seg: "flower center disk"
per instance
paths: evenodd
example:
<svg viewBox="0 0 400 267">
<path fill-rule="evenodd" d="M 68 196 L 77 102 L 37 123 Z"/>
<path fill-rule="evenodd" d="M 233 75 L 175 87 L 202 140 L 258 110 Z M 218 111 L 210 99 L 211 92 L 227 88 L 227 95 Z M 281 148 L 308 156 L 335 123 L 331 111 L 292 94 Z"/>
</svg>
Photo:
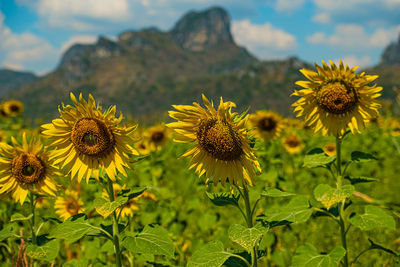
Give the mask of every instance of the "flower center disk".
<svg viewBox="0 0 400 267">
<path fill-rule="evenodd" d="M 158 132 L 154 132 L 151 136 L 151 140 L 156 143 L 161 142 L 164 138 L 164 133 L 160 131 L 156 131 Z"/>
<path fill-rule="evenodd" d="M 45 172 L 45 167 L 42 161 L 36 156 L 32 154 L 21 154 L 15 158 L 12 163 L 12 173 L 16 180 L 21 183 L 28 184 L 34 184 L 41 180 L 44 176 Z"/>
<path fill-rule="evenodd" d="M 115 140 L 114 136 L 112 132 L 105 123 L 97 119 L 93 118 L 82 118 L 75 123 L 72 130 L 71 139 L 76 149 L 86 155 L 93 156 L 102 156 L 106 154 L 113 149 L 115 144 Z"/>
<path fill-rule="evenodd" d="M 317 101 L 320 106 L 326 111 L 330 113 L 337 114 L 343 114 L 352 110 L 356 105 L 358 101 L 357 94 L 353 88 L 343 83 L 339 82 L 332 82 L 327 84 L 326 84 L 321 87 L 317 94 Z"/>
<path fill-rule="evenodd" d="M 240 139 L 238 134 L 232 127 L 229 123 L 220 120 L 214 119 L 202 120 L 196 133 L 199 144 L 203 149 L 217 159 L 227 161 L 232 161 L 238 159 L 243 153 Z"/>
<path fill-rule="evenodd" d="M 71 198 L 71 199 L 68 200 L 66 205 L 66 209 L 69 214 L 73 214 L 74 215 L 78 213 L 79 213 L 80 206 L 76 200 Z"/>
<path fill-rule="evenodd" d="M 260 119 L 258 123 L 258 128 L 262 130 L 263 131 L 269 131 L 267 132 L 274 130 L 276 127 L 277 123 L 274 119 L 269 117 L 265 117 L 265 118 Z"/>
<path fill-rule="evenodd" d="M 290 137 L 286 140 L 286 144 L 290 147 L 295 148 L 293 147 L 298 147 L 300 145 L 300 141 L 295 137 Z"/>
</svg>

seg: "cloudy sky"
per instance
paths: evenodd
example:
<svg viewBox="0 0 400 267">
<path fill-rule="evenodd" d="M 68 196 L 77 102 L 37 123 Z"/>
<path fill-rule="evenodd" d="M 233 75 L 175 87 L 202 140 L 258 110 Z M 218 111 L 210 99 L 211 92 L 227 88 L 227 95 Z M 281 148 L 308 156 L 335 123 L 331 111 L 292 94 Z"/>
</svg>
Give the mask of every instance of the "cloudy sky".
<svg viewBox="0 0 400 267">
<path fill-rule="evenodd" d="M 400 0 L 229 0 L 95 0 L 0 0 L 0 68 L 32 71 L 38 75 L 42 75 L 54 69 L 57 65 L 63 52 L 74 43 L 94 43 L 99 35 L 113 38 L 125 30 L 136 30 L 146 27 L 155 26 L 162 30 L 169 30 L 182 15 L 190 10 L 200 10 L 213 6 L 216 2 L 230 13 L 232 33 L 236 42 L 261 59 L 279 59 L 295 55 L 308 62 L 343 59 L 346 64 L 364 67 L 378 64 L 383 49 L 390 43 L 398 39 L 400 28 Z"/>
</svg>

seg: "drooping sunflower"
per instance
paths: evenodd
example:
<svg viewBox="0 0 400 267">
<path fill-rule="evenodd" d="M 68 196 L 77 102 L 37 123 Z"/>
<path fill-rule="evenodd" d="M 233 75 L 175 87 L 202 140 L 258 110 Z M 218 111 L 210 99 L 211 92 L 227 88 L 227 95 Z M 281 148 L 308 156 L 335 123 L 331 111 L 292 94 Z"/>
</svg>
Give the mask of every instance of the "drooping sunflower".
<svg viewBox="0 0 400 267">
<path fill-rule="evenodd" d="M 144 133 L 143 135 L 146 140 L 147 140 L 149 147 L 150 150 L 153 151 L 159 150 L 170 141 L 171 135 L 170 129 L 165 126 L 166 125 L 162 123 L 157 125 L 149 127 Z"/>
<path fill-rule="evenodd" d="M 50 123 L 41 126 L 43 135 L 52 139 L 50 146 L 55 148 L 53 155 L 57 164 L 60 163 L 62 168 L 65 168 L 66 172 L 71 174 L 71 180 L 77 175 L 79 183 L 84 176 L 87 182 L 92 174 L 98 180 L 100 175 L 104 170 L 111 180 L 115 182 L 117 175 L 117 171 L 127 177 L 126 168 L 130 168 L 129 159 L 130 154 L 138 155 L 138 151 L 126 143 L 136 141 L 133 136 L 137 126 L 123 126 L 119 125 L 122 119 L 122 113 L 117 119 L 115 116 L 116 108 L 115 105 L 103 113 L 101 107 L 96 106 L 94 98 L 89 93 L 89 99 L 87 103 L 80 93 L 79 102 L 71 92 L 70 96 L 75 107 L 62 104 L 62 111 L 59 107 L 60 119 L 55 119 Z"/>
<path fill-rule="evenodd" d="M 22 114 L 24 110 L 24 106 L 23 103 L 17 100 L 11 100 L 4 102 L 2 105 L 2 109 L 5 115 L 9 117 L 14 117 Z"/>
<path fill-rule="evenodd" d="M 189 169 L 194 168 L 200 177 L 205 174 L 207 184 L 210 179 L 216 185 L 219 181 L 223 186 L 228 178 L 230 185 L 234 184 L 238 185 L 240 179 L 246 189 L 248 184 L 253 186 L 255 177 L 257 171 L 261 172 L 260 165 L 249 144 L 247 128 L 246 130 L 245 126 L 248 116 L 242 118 L 238 117 L 236 113 L 231 113 L 231 108 L 237 106 L 232 102 L 223 102 L 222 97 L 217 111 L 203 94 L 203 102 L 207 109 L 205 109 L 195 102 L 191 105 L 172 105 L 178 111 L 169 111 L 169 116 L 178 121 L 167 124 L 167 126 L 174 130 L 176 134 L 174 141 L 179 142 L 193 142 L 197 143 L 180 157 L 188 157 L 192 160 Z"/>
<path fill-rule="evenodd" d="M 329 156 L 336 156 L 336 144 L 334 143 L 328 143 L 323 146 L 323 151 Z"/>
<path fill-rule="evenodd" d="M 22 136 L 22 145 L 19 144 L 14 137 L 11 137 L 13 147 L 5 143 L 0 143 L 0 194 L 5 193 L 10 193 L 15 201 L 19 201 L 22 205 L 29 191 L 39 194 L 45 194 L 54 196 L 57 189 L 57 183 L 51 178 L 58 175 L 57 170 L 54 166 L 54 162 L 49 157 L 47 150 L 45 149 L 40 141 L 33 138 L 32 137 L 28 143 L 25 133 Z"/>
<path fill-rule="evenodd" d="M 128 217 L 133 217 L 134 213 L 134 212 L 139 210 L 139 200 L 143 198 L 144 199 L 148 199 L 153 201 L 157 201 L 157 200 L 156 196 L 152 193 L 148 192 L 143 192 L 143 193 L 136 197 L 131 199 L 123 206 L 121 211 L 121 207 L 116 209 L 116 214 L 120 214 L 121 218 Z M 119 184 L 113 183 L 113 187 L 114 195 L 115 197 L 121 190 L 126 189 L 125 185 L 121 187 Z M 104 191 L 103 189 L 102 196 L 103 198 L 109 201 L 109 196 L 105 189 Z"/>
<path fill-rule="evenodd" d="M 278 114 L 272 111 L 259 110 L 254 114 L 250 115 L 248 122 L 249 126 L 252 130 L 252 134 L 257 138 L 266 141 L 274 139 L 280 136 L 284 123 L 284 119 Z"/>
<path fill-rule="evenodd" d="M 304 147 L 304 144 L 297 134 L 293 133 L 287 135 L 282 138 L 282 142 L 283 146 L 288 153 L 293 154 L 299 153 Z"/>
<path fill-rule="evenodd" d="M 70 217 L 79 213 L 80 213 L 84 212 L 83 203 L 80 199 L 77 191 L 69 190 L 68 188 L 63 196 L 58 196 L 56 199 L 54 207 L 55 209 L 56 214 L 60 216 L 64 221 L 68 219 Z"/>
<path fill-rule="evenodd" d="M 298 81 L 295 83 L 305 89 L 297 90 L 292 94 L 301 98 L 291 105 L 295 107 L 294 111 L 297 112 L 297 117 L 304 115 L 306 124 L 312 127 L 316 133 L 321 130 L 323 135 L 330 134 L 337 136 L 342 136 L 349 127 L 352 133 L 358 132 L 365 127 L 365 123 L 370 119 L 379 115 L 378 110 L 381 106 L 376 99 L 380 94 L 382 87 L 372 86 L 367 86 L 379 77 L 376 75 L 365 75 L 365 73 L 357 74 L 355 72 L 357 66 L 350 69 L 346 64 L 346 67 L 340 59 L 338 67 L 330 60 L 330 67 L 322 60 L 322 67 L 315 63 L 317 72 L 306 69 L 301 69 L 300 72 L 307 77 L 310 81 Z"/>
</svg>

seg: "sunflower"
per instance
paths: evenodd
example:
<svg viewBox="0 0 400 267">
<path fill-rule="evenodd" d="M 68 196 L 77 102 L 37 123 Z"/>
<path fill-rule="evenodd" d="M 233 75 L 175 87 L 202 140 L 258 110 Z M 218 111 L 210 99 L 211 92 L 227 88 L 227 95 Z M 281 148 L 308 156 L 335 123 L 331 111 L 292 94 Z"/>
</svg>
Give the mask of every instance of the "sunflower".
<svg viewBox="0 0 400 267">
<path fill-rule="evenodd" d="M 94 98 L 90 95 L 87 103 L 80 94 L 79 98 L 79 102 L 71 92 L 70 96 L 75 107 L 62 104 L 63 111 L 59 108 L 61 118 L 52 120 L 52 123 L 42 125 L 43 135 L 52 139 L 52 142 L 48 145 L 56 148 L 53 154 L 57 164 L 61 162 L 61 167 L 65 169 L 68 174 L 71 173 L 71 180 L 77 175 L 79 183 L 84 176 L 87 182 L 92 174 L 98 181 L 103 169 L 112 181 L 116 181 L 117 171 L 128 177 L 125 168 L 130 168 L 129 159 L 130 154 L 138 155 L 138 152 L 126 142 L 135 142 L 133 135 L 137 126 L 119 126 L 122 119 L 122 113 L 117 119 L 115 116 L 116 109 L 115 105 L 103 113 L 100 106 L 96 107 Z"/>
<path fill-rule="evenodd" d="M 323 150 L 328 156 L 336 156 L 336 144 L 334 143 L 328 143 L 324 145 Z"/>
<path fill-rule="evenodd" d="M 64 221 L 68 219 L 70 217 L 79 213 L 80 213 L 84 212 L 83 205 L 83 203 L 79 198 L 78 192 L 71 190 L 66 189 L 64 196 L 58 196 L 56 199 L 54 207 L 55 209 L 56 214 L 60 216 Z"/>
<path fill-rule="evenodd" d="M 138 196 L 134 198 L 129 200 L 122 208 L 117 208 L 116 211 L 117 214 L 121 214 L 121 218 L 128 217 L 133 217 L 134 213 L 134 212 L 139 210 L 139 206 L 138 203 L 141 198 L 148 199 L 153 201 L 157 201 L 157 199 L 155 195 L 149 192 L 144 192 Z M 119 184 L 114 183 L 113 186 L 114 196 L 116 196 L 121 190 L 126 189 L 126 188 L 125 184 L 122 188 Z M 107 200 L 109 201 L 109 196 L 106 190 L 103 190 L 102 197 Z"/>
<path fill-rule="evenodd" d="M 0 143 L 0 194 L 10 192 L 15 201 L 19 201 L 22 205 L 29 191 L 40 194 L 46 194 L 54 196 L 57 189 L 57 185 L 51 178 L 58 175 L 57 171 L 54 167 L 54 162 L 49 159 L 47 150 L 43 149 L 42 143 L 38 140 L 34 140 L 32 137 L 28 144 L 28 142 L 25 134 L 22 134 L 22 145 L 19 144 L 13 136 L 11 139 L 13 146 L 11 146 L 5 143 Z"/>
<path fill-rule="evenodd" d="M 257 138 L 266 141 L 279 137 L 283 128 L 284 120 L 281 116 L 276 113 L 272 111 L 266 111 L 262 110 L 257 112 L 254 114 L 250 115 L 248 123 L 250 128 L 252 129 L 252 134 Z"/>
<path fill-rule="evenodd" d="M 11 100 L 4 102 L 2 105 L 2 110 L 4 115 L 8 117 L 14 117 L 22 114 L 24 110 L 24 106 L 23 103 L 17 100 Z"/>
<path fill-rule="evenodd" d="M 315 63 L 316 72 L 306 69 L 301 69 L 300 72 L 311 81 L 297 81 L 296 84 L 306 89 L 296 90 L 292 95 L 302 97 L 291 105 L 295 107 L 294 111 L 297 112 L 297 117 L 304 115 L 306 124 L 312 127 L 317 133 L 320 129 L 323 135 L 330 134 L 337 136 L 343 136 L 348 126 L 352 133 L 358 132 L 365 127 L 365 124 L 370 118 L 379 116 L 378 110 L 381 106 L 375 98 L 379 97 L 382 87 L 372 86 L 367 85 L 379 77 L 376 75 L 355 74 L 355 70 L 359 67 L 350 68 L 344 65 L 340 59 L 338 67 L 330 60 L 330 67 L 322 60 L 322 67 Z"/>
<path fill-rule="evenodd" d="M 149 147 L 150 150 L 153 151 L 160 150 L 163 146 L 167 144 L 171 137 L 171 134 L 169 129 L 162 123 L 148 128 L 144 133 L 143 135 L 146 140 L 147 140 Z"/>
<path fill-rule="evenodd" d="M 282 142 L 283 146 L 288 153 L 293 154 L 299 153 L 304 147 L 304 145 L 303 141 L 299 138 L 297 134 L 293 133 L 292 134 L 286 135 L 286 136 L 282 138 Z"/>
<path fill-rule="evenodd" d="M 138 151 L 140 155 L 147 155 L 151 152 L 148 140 L 144 139 L 141 140 L 134 144 L 134 146 L 137 151 Z"/>
<path fill-rule="evenodd" d="M 400 136 L 400 120 L 397 118 L 389 118 L 388 120 L 387 118 L 386 124 L 390 134 L 395 137 Z"/>
<path fill-rule="evenodd" d="M 220 181 L 223 186 L 228 178 L 231 187 L 233 184 L 238 185 L 238 180 L 241 180 L 246 189 L 248 184 L 253 185 L 256 171 L 262 172 L 260 166 L 249 144 L 247 129 L 245 127 L 248 116 L 242 118 L 238 117 L 236 113 L 231 113 L 231 108 L 237 106 L 232 102 L 223 102 L 222 97 L 217 111 L 205 96 L 203 95 L 203 102 L 207 109 L 202 108 L 198 103 L 194 102 L 193 106 L 187 105 L 176 105 L 172 106 L 178 111 L 169 111 L 169 116 L 178 121 L 170 123 L 167 126 L 174 130 L 176 134 L 175 142 L 197 142 L 194 146 L 184 153 L 181 157 L 191 157 L 190 169 L 194 168 L 200 178 L 204 173 L 206 177 L 206 184 L 211 178 L 215 186 Z"/>
</svg>

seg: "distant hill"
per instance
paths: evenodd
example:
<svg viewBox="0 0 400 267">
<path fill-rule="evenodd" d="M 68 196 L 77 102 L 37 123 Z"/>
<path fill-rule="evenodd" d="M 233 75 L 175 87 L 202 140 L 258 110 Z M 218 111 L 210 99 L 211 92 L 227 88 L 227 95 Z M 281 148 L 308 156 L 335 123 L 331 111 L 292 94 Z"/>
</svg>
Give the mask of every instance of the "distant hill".
<svg viewBox="0 0 400 267">
<path fill-rule="evenodd" d="M 13 89 L 17 88 L 26 83 L 31 82 L 39 78 L 32 73 L 28 72 L 24 72 L 14 71 L 6 69 L 0 69 L 0 95 L 5 93 Z"/>
<path fill-rule="evenodd" d="M 27 83 L 5 94 L 1 98 L 16 98 L 26 104 L 26 116 L 49 120 L 58 114 L 57 106 L 62 102 L 70 103 L 69 92 L 84 93 L 85 99 L 90 92 L 106 107 L 117 103 L 117 109 L 136 118 L 159 119 L 162 114 L 171 109 L 171 104 L 187 104 L 201 100 L 201 92 L 216 101 L 220 96 L 236 102 L 242 111 L 251 105 L 252 110 L 272 108 L 286 115 L 292 114 L 290 105 L 295 99 L 288 97 L 293 91 L 295 81 L 304 78 L 298 70 L 303 67 L 313 67 L 294 57 L 285 60 L 267 61 L 260 61 L 243 48 L 235 44 L 231 34 L 229 16 L 224 9 L 217 7 L 198 12 L 190 12 L 182 17 L 171 31 L 165 32 L 152 28 L 136 31 L 126 31 L 120 34 L 115 42 L 101 36 L 95 44 L 85 45 L 75 45 L 65 52 L 58 67 L 52 72 L 32 82 Z M 383 74 L 389 67 L 382 65 Z M 394 68 L 391 64 L 389 68 Z"/>
</svg>

